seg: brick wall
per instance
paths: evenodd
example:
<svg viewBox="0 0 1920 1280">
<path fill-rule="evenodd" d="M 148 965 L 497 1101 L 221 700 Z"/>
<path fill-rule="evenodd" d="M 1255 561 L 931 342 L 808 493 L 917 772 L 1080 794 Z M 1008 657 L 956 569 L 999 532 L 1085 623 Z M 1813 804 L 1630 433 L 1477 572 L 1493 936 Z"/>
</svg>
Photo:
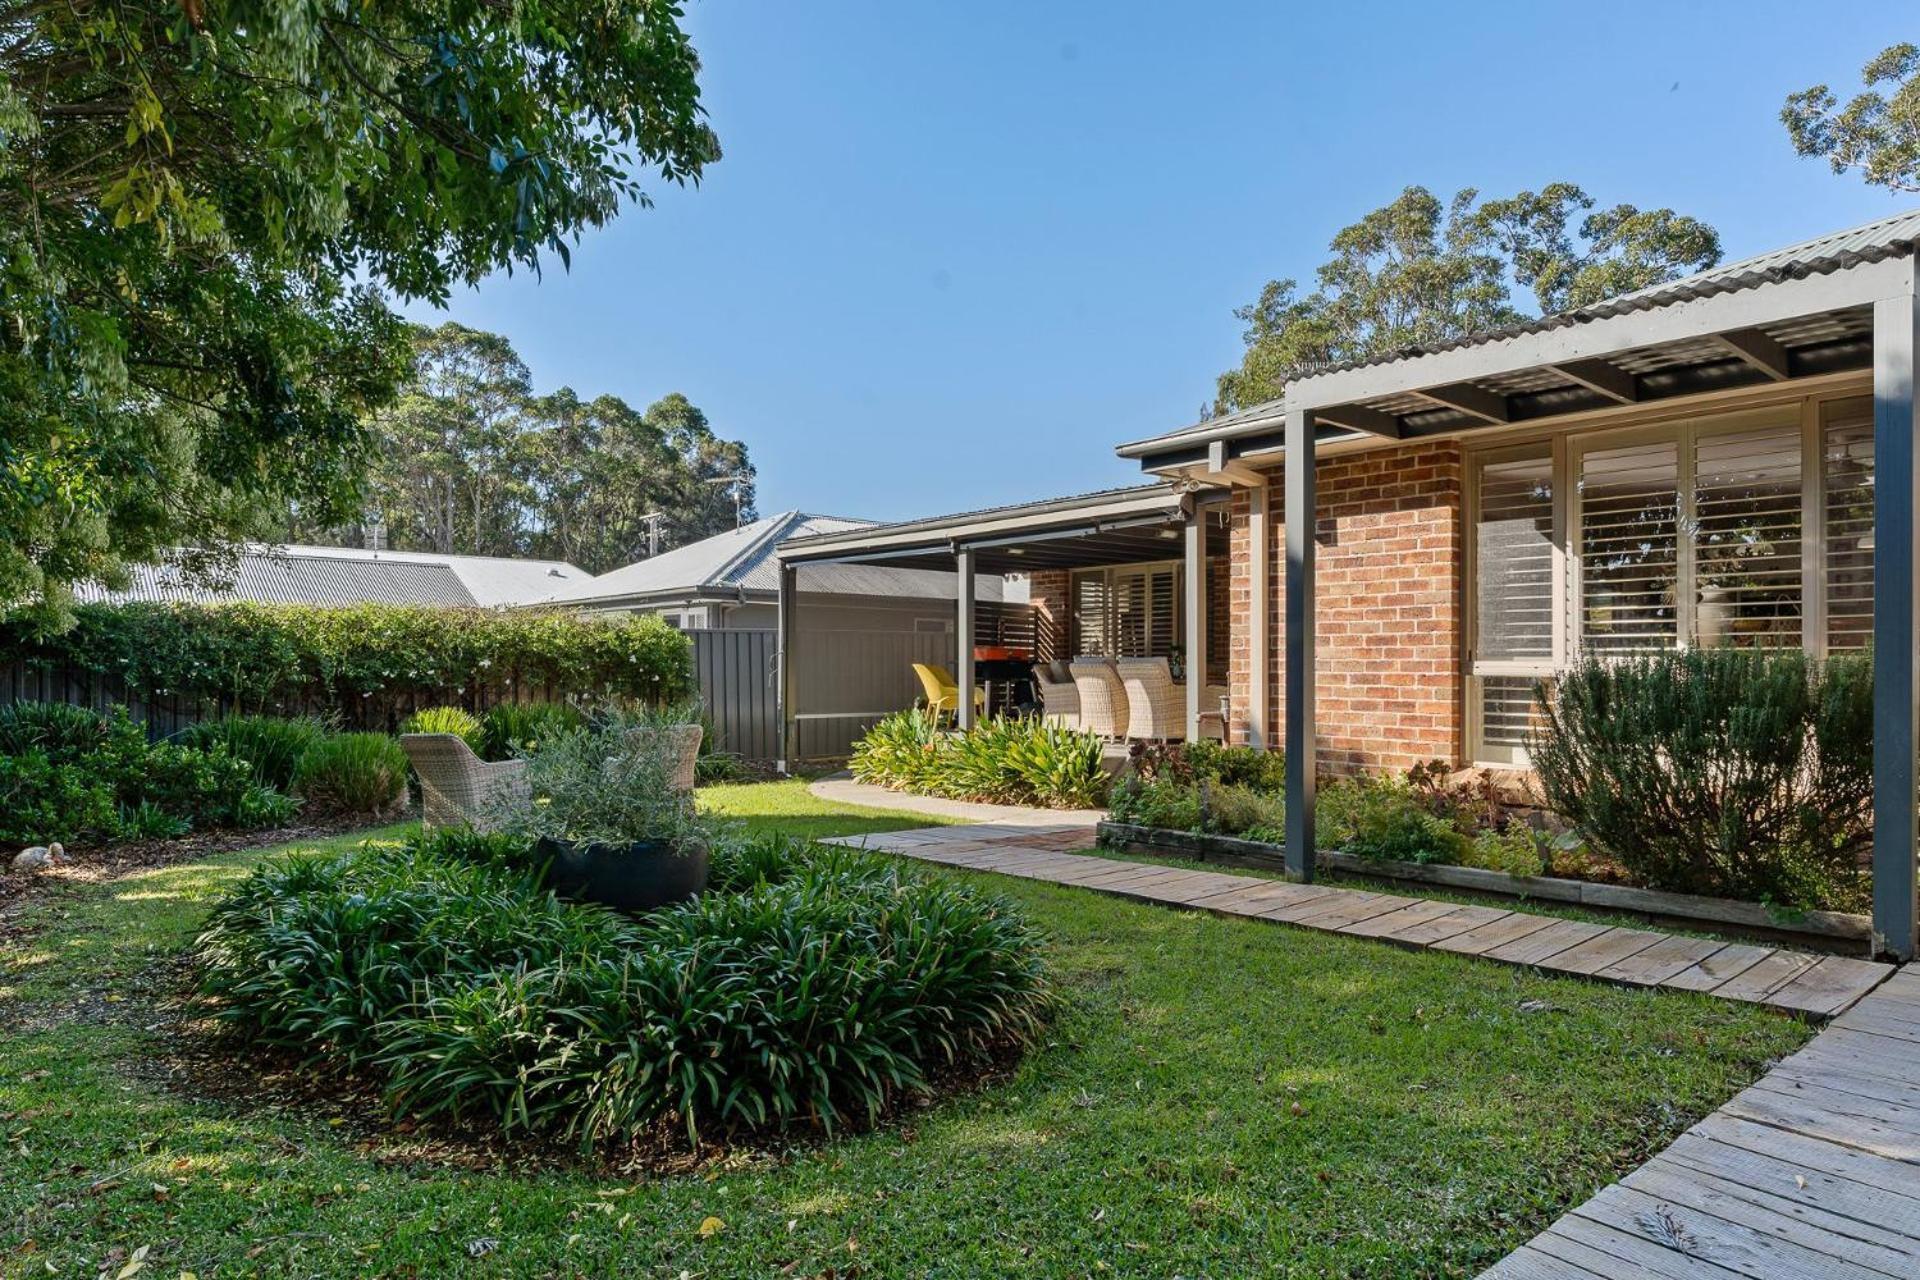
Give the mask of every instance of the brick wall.
<svg viewBox="0 0 1920 1280">
<path fill-rule="evenodd" d="M 1435 758 L 1458 762 L 1464 753 L 1462 627 L 1464 465 L 1458 444 L 1435 441 L 1324 459 L 1319 465 L 1316 522 L 1318 589 L 1317 750 L 1321 769 L 1334 773 L 1395 768 Z M 1277 469 L 1270 475 L 1268 531 L 1268 653 L 1256 656 L 1250 649 L 1250 492 L 1237 491 L 1231 505 L 1229 594 L 1232 613 L 1231 669 L 1233 740 L 1244 741 L 1252 663 L 1265 659 L 1268 673 L 1268 723 L 1271 746 L 1284 745 L 1284 518 L 1282 473 Z"/>
</svg>

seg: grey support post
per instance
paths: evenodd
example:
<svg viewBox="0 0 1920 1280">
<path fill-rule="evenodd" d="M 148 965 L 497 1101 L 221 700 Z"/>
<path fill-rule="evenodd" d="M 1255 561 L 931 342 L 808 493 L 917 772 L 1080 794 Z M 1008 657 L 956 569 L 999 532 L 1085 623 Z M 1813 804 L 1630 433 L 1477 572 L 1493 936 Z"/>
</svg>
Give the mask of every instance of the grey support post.
<svg viewBox="0 0 1920 1280">
<path fill-rule="evenodd" d="M 797 567 L 782 563 L 779 568 L 778 579 L 775 671 L 776 687 L 776 713 L 781 757 L 777 763 L 777 771 L 785 776 L 797 759 L 797 727 L 795 697 L 796 683 L 793 676 L 796 628 L 797 592 Z"/>
<path fill-rule="evenodd" d="M 1202 713 L 1210 709 L 1205 706 L 1206 673 L 1209 660 L 1207 645 L 1207 615 L 1206 508 L 1196 505 L 1184 530 L 1185 542 L 1186 721 L 1187 741 L 1196 741 L 1201 737 Z"/>
<path fill-rule="evenodd" d="M 974 554 L 971 549 L 961 548 L 955 552 L 957 577 L 956 668 L 957 700 L 956 721 L 961 730 L 971 729 L 975 723 L 973 693 L 975 673 L 974 646 L 976 581 L 974 566 Z"/>
<path fill-rule="evenodd" d="M 1316 486 L 1312 415 L 1304 410 L 1288 409 L 1285 415 L 1284 455 L 1285 585 L 1285 703 L 1286 766 L 1285 865 L 1290 878 L 1310 882 L 1314 871 L 1316 769 L 1315 698 L 1315 535 Z"/>
<path fill-rule="evenodd" d="M 1875 448 L 1874 561 L 1874 839 L 1872 859 L 1872 911 L 1876 950 L 1906 961 L 1916 952 L 1916 749 L 1920 720 L 1916 612 L 1916 506 L 1920 501 L 1920 468 L 1916 467 L 1915 363 L 1920 341 L 1920 317 L 1911 276 L 1905 292 L 1875 303 L 1873 340 Z"/>
</svg>

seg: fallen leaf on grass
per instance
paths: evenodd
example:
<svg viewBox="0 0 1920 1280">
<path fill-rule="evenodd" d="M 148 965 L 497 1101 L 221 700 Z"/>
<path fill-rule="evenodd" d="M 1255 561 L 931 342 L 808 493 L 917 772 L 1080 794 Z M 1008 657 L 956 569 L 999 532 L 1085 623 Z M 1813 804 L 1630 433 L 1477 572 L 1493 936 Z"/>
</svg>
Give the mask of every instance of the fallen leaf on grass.
<svg viewBox="0 0 1920 1280">
<path fill-rule="evenodd" d="M 702 1238 L 710 1237 L 724 1230 L 726 1225 L 723 1219 L 716 1216 L 707 1216 L 701 1222 L 696 1232 Z"/>
</svg>

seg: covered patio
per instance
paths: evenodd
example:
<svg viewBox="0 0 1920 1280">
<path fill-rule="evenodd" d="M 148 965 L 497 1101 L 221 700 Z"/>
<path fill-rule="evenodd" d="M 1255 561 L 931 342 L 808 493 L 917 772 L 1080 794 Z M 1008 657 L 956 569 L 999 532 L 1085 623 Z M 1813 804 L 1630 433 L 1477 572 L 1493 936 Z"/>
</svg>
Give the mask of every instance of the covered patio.
<svg viewBox="0 0 1920 1280">
<path fill-rule="evenodd" d="M 791 540 L 779 547 L 779 704 L 788 761 L 800 758 L 800 731 L 812 711 L 796 674 L 804 669 L 803 575 L 824 566 L 873 565 L 943 571 L 954 581 L 953 627 L 954 677 L 957 725 L 967 729 L 981 713 L 969 692 L 991 680 L 998 689 L 988 706 L 995 711 L 1020 709 L 1023 703 L 1006 688 L 1025 681 L 1030 666 L 1080 657 L 1164 658 L 1184 680 L 1185 736 L 1194 737 L 1220 722 L 1217 687 L 1209 706 L 1208 685 L 1224 685 L 1227 662 L 1227 535 L 1225 493 L 1184 479 Z M 1014 576 L 1028 580 L 1032 635 L 1002 637 L 982 622 L 981 583 Z"/>
<path fill-rule="evenodd" d="M 1330 676 L 1316 661 L 1330 598 L 1316 587 L 1316 561 L 1331 547 L 1319 473 L 1359 452 L 1428 449 L 1451 487 L 1452 579 L 1463 624 L 1451 681 L 1466 706 L 1465 756 L 1476 759 L 1488 717 L 1524 716 L 1531 689 L 1580 653 L 1633 653 L 1711 644 L 1800 644 L 1816 656 L 1867 644 L 1874 650 L 1873 913 L 1876 952 L 1904 960 L 1916 954 L 1916 753 L 1920 748 L 1920 546 L 1915 377 L 1920 337 L 1915 251 L 1920 215 L 1908 213 L 1500 332 L 1326 367 L 1294 380 L 1283 399 L 1120 449 L 1150 473 L 1210 485 L 1258 471 L 1249 509 L 1261 521 L 1277 506 L 1285 521 L 1280 573 L 1253 572 L 1249 616 L 1264 620 L 1276 577 L 1284 600 L 1280 661 L 1287 770 L 1286 847 L 1289 870 L 1300 880 L 1314 875 L 1317 703 Z M 1266 661 L 1247 668 L 1249 720 L 1266 716 Z M 1740 556 L 1737 574 L 1715 571 L 1727 555 Z"/>
</svg>

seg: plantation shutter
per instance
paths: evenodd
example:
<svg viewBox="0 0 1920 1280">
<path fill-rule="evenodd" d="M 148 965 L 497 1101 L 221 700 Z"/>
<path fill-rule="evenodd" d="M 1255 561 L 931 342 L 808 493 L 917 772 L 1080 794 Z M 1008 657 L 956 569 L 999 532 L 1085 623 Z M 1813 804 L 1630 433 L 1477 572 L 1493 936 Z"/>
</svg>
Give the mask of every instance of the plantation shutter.
<svg viewBox="0 0 1920 1280">
<path fill-rule="evenodd" d="M 1073 656 L 1101 656 L 1109 653 L 1108 622 L 1109 599 L 1106 573 L 1096 572 L 1075 574 L 1073 581 Z"/>
<path fill-rule="evenodd" d="M 1824 511 L 1825 644 L 1828 652 L 1860 651 L 1870 646 L 1873 624 L 1874 441 L 1871 399 L 1838 401 L 1824 407 L 1821 444 Z"/>
<path fill-rule="evenodd" d="M 1169 656 L 1178 643 L 1179 574 L 1173 566 L 1152 571 L 1145 575 L 1148 601 L 1145 656 Z"/>
<path fill-rule="evenodd" d="M 1554 464 L 1551 450 L 1545 446 L 1486 459 L 1477 470 L 1472 550 L 1475 567 L 1472 673 L 1476 703 L 1474 757 L 1489 762 L 1524 763 L 1524 738 L 1532 724 L 1535 694 L 1541 680 L 1551 675 L 1555 654 L 1555 525 Z"/>
<path fill-rule="evenodd" d="M 1553 657 L 1553 482 L 1551 453 L 1541 452 L 1540 456 L 1487 463 L 1481 468 L 1474 547 L 1477 564 L 1477 622 L 1475 652 L 1476 661 L 1549 660 Z"/>
<path fill-rule="evenodd" d="M 1676 597 L 1679 563 L 1678 522 L 1680 494 L 1678 442 L 1672 438 L 1586 451 L 1579 462 L 1579 547 L 1577 556 L 1580 639 L 1586 649 L 1607 654 L 1665 650 L 1677 646 L 1679 636 Z"/>
<path fill-rule="evenodd" d="M 1797 420 L 1747 429 L 1699 434 L 1695 445 L 1692 568 L 1695 642 L 1703 646 L 1720 644 L 1798 646 L 1803 640 L 1802 537 L 1803 533 L 1802 432 Z"/>
</svg>

